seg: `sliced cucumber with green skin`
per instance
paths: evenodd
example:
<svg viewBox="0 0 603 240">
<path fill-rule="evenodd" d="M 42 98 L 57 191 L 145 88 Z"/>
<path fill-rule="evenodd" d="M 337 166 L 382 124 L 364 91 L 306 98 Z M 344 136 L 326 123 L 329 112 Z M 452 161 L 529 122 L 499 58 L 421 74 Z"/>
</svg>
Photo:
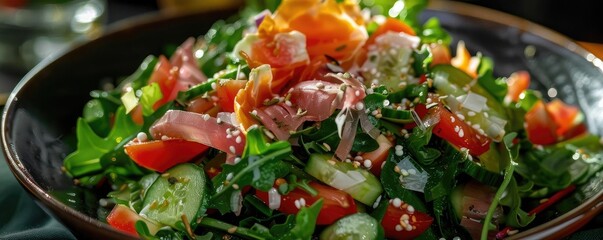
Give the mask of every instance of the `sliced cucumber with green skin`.
<svg viewBox="0 0 603 240">
<path fill-rule="evenodd" d="M 462 163 L 462 171 L 464 172 L 478 181 L 487 185 L 497 187 L 502 183 L 504 176 L 500 174 L 490 171 L 484 168 L 471 160 L 467 159 Z"/>
<path fill-rule="evenodd" d="M 321 234 L 319 239 L 323 240 L 337 240 L 341 239 L 350 240 L 369 240 L 378 239 L 379 225 L 378 221 L 376 219 L 365 213 L 355 213 L 357 214 L 350 215 L 340 219 L 336 222 L 325 229 Z"/>
<path fill-rule="evenodd" d="M 380 181 L 373 175 L 365 169 L 354 167 L 354 164 L 332 160 L 332 155 L 322 154 L 311 154 L 308 162 L 304 170 L 312 176 L 329 185 L 350 194 L 353 198 L 362 203 L 371 206 L 383 191 Z"/>
<path fill-rule="evenodd" d="M 206 202 L 207 183 L 204 171 L 197 165 L 189 163 L 185 163 L 176 166 L 170 169 L 165 173 L 158 177 L 148 190 L 146 194 L 140 214 L 161 223 L 179 229 L 183 227 L 180 223 L 185 215 L 188 220 L 190 225 L 195 225 L 197 217 L 199 217 Z"/>
</svg>

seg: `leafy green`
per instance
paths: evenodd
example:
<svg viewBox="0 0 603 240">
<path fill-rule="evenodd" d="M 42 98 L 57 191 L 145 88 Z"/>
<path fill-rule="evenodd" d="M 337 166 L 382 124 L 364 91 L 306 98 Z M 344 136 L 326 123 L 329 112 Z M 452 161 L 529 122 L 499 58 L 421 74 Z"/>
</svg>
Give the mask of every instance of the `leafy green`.
<svg viewBox="0 0 603 240">
<path fill-rule="evenodd" d="M 427 208 L 423 200 L 415 193 L 402 187 L 399 180 L 399 174 L 394 171 L 396 163 L 402 160 L 400 156 L 390 153 L 382 169 L 380 179 L 384 190 L 390 198 L 399 198 L 405 202 L 411 205 L 419 211 L 423 212 L 427 212 Z"/>
<path fill-rule="evenodd" d="M 516 171 L 525 178 L 533 181 L 536 185 L 550 188 L 553 190 L 558 190 L 566 187 L 570 184 L 572 179 L 569 168 L 576 161 L 572 159 L 574 152 L 566 148 L 556 148 L 546 148 L 542 150 L 534 149 L 523 154 L 521 159 L 518 161 L 519 165 L 517 167 Z"/>
<path fill-rule="evenodd" d="M 230 199 L 232 194 L 238 189 L 247 186 L 252 186 L 257 189 L 267 191 L 273 186 L 275 179 L 287 175 L 289 168 L 282 159 L 288 156 L 292 151 L 289 142 L 284 141 L 280 141 L 272 143 L 267 142 L 262 132 L 259 128 L 253 128 L 248 131 L 245 149 L 241 161 L 233 165 L 223 164 L 223 171 L 212 180 L 213 184 L 216 188 L 215 193 L 212 198 L 212 204 L 222 213 L 230 212 Z"/>
<path fill-rule="evenodd" d="M 147 85 L 150 77 L 154 71 L 155 66 L 158 62 L 158 58 L 152 55 L 148 55 L 143 61 L 135 72 L 123 80 L 118 88 L 118 89 L 122 89 L 126 84 L 130 84 L 133 90 L 137 90 Z"/>
<path fill-rule="evenodd" d="M 463 161 L 467 161 L 466 156 L 449 145 L 445 147 L 445 149 L 441 161 L 438 161 L 433 165 L 424 168 L 429 174 L 429 178 L 425 186 L 425 200 L 429 202 L 441 198 L 447 197 L 455 186 L 457 181 L 456 177 L 460 170 L 458 167 Z"/>
<path fill-rule="evenodd" d="M 243 31 L 250 25 L 246 18 L 237 19 L 239 20 L 231 20 L 225 21 L 221 20 L 214 23 L 210 29 L 204 36 L 204 42 L 196 51 L 203 54 L 196 54 L 198 65 L 201 66 L 201 70 L 208 76 L 212 76 L 216 73 L 224 69 L 229 65 L 238 65 L 239 61 L 230 54 L 236 44 L 243 36 Z M 268 2 L 274 2 L 273 0 Z"/>
<path fill-rule="evenodd" d="M 432 134 L 432 129 L 431 127 L 424 130 L 416 126 L 405 143 L 407 145 L 406 149 L 408 149 L 413 156 L 415 160 L 419 163 L 423 165 L 430 165 L 442 154 L 439 150 L 426 146 L 429 144 Z"/>
<path fill-rule="evenodd" d="M 323 200 L 321 198 L 309 207 L 302 207 L 299 212 L 295 215 L 290 215 L 287 219 L 285 223 L 276 225 L 271 228 L 270 231 L 271 234 L 279 239 L 310 239 L 313 233 L 316 226 L 316 221 L 323 204 Z"/>
<path fill-rule="evenodd" d="M 142 93 L 140 97 L 140 103 L 142 107 L 143 115 L 147 116 L 151 115 L 154 111 L 153 107 L 156 102 L 163 98 L 163 95 L 160 87 L 158 83 L 152 83 L 149 85 L 145 86 L 140 89 Z"/>
<path fill-rule="evenodd" d="M 483 88 L 495 99 L 500 103 L 502 103 L 507 93 L 507 84 L 504 78 L 495 78 L 493 75 L 493 61 L 489 58 L 481 56 L 480 63 L 478 67 L 478 84 Z"/>
<path fill-rule="evenodd" d="M 103 138 L 99 137 L 84 120 L 83 118 L 78 118 L 76 133 L 78 141 L 77 150 L 66 157 L 64 161 L 64 167 L 71 176 L 76 177 L 80 177 L 91 174 L 97 173 L 103 170 L 100 159 L 103 155 L 111 151 L 125 139 L 140 131 L 140 127 L 133 122 L 125 113 L 124 107 L 121 107 L 117 110 L 114 125 L 107 137 Z"/>
<path fill-rule="evenodd" d="M 398 18 L 408 24 L 417 32 L 422 32 L 420 23 L 419 16 L 422 12 L 427 6 L 428 2 L 427 0 L 403 0 L 404 6 L 400 12 Z"/>
<path fill-rule="evenodd" d="M 330 117 L 320 123 L 320 126 L 307 132 L 302 133 L 302 141 L 307 148 L 317 151 L 328 152 L 334 151 L 338 147 L 341 140 L 339 137 L 338 132 L 337 125 L 335 121 L 336 112 Z M 377 149 L 379 145 L 376 140 L 372 138 L 367 134 L 360 130 L 357 130 L 355 136 L 351 151 L 360 152 L 369 152 Z M 329 149 L 324 149 L 323 143 L 328 145 Z"/>
<path fill-rule="evenodd" d="M 418 50 L 413 51 L 413 55 L 414 61 L 412 64 L 412 66 L 414 70 L 415 76 L 420 76 L 420 75 L 428 73 L 429 67 L 433 59 L 433 55 L 429 49 L 428 45 L 422 45 L 420 49 Z"/>
<path fill-rule="evenodd" d="M 425 22 L 420 33 L 421 41 L 424 43 L 437 43 L 441 44 L 445 46 L 449 46 L 452 40 L 451 36 L 442 28 L 438 19 L 434 17 L 432 17 Z"/>
<path fill-rule="evenodd" d="M 117 105 L 102 98 L 95 98 L 87 102 L 83 110 L 82 116 L 87 124 L 88 123 L 97 135 L 103 137 L 107 136 L 111 128 L 111 114 L 116 111 Z"/>
</svg>

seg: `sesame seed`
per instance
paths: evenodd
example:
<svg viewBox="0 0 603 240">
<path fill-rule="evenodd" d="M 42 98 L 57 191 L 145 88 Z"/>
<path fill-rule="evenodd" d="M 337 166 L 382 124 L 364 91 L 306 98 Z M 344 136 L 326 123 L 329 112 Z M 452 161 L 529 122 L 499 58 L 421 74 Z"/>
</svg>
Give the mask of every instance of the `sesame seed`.
<svg viewBox="0 0 603 240">
<path fill-rule="evenodd" d="M 390 101 L 386 99 L 386 100 L 383 101 L 383 105 L 386 106 L 390 105 L 391 102 Z"/>
<path fill-rule="evenodd" d="M 392 202 L 392 204 L 393 206 L 398 208 L 399 207 L 403 204 L 402 203 L 401 199 L 397 198 L 394 198 Z"/>
<path fill-rule="evenodd" d="M 360 91 L 358 90 L 355 91 L 355 96 L 358 96 L 356 97 L 360 96 Z"/>
<path fill-rule="evenodd" d="M 292 105 L 291 101 L 287 100 L 286 102 L 285 100 L 285 105 L 286 105 L 290 107 L 292 106 Z"/>
<path fill-rule="evenodd" d="M 415 212 L 415 208 L 411 205 L 408 205 L 407 207 L 407 211 L 412 214 L 413 213 Z"/>
<path fill-rule="evenodd" d="M 210 117 L 208 114 L 203 114 L 202 116 L 203 120 L 207 121 L 208 119 L 209 121 Z"/>
<path fill-rule="evenodd" d="M 460 131 L 460 127 L 459 126 L 455 126 L 454 129 L 454 131 L 458 133 Z"/>
<path fill-rule="evenodd" d="M 401 225 L 397 224 L 395 227 L 395 230 L 398 231 L 402 231 L 403 229 Z"/>
<path fill-rule="evenodd" d="M 370 168 L 372 166 L 372 162 L 370 160 L 366 159 L 367 160 L 364 160 L 363 164 L 365 168 Z"/>
<path fill-rule="evenodd" d="M 306 206 L 306 202 L 304 198 L 300 198 L 299 200 L 300 206 L 303 206 L 301 207 Z"/>
<path fill-rule="evenodd" d="M 138 136 L 136 137 L 138 141 L 143 142 L 147 140 L 148 138 L 146 133 L 144 132 L 140 132 L 136 135 Z"/>
<path fill-rule="evenodd" d="M 298 209 L 302 208 L 301 207 L 300 201 L 299 200 L 295 200 L 294 203 L 295 207 Z"/>
<path fill-rule="evenodd" d="M 459 113 L 458 115 L 457 113 L 457 117 L 461 120 L 464 120 L 465 118 L 465 116 Z"/>
<path fill-rule="evenodd" d="M 463 136 L 464 138 L 464 133 L 463 129 L 460 129 L 459 133 L 458 131 L 458 136 L 462 138 Z"/>
<path fill-rule="evenodd" d="M 470 111 L 466 114 L 471 117 L 472 117 L 476 115 L 476 113 L 472 111 Z"/>
<path fill-rule="evenodd" d="M 226 180 L 230 181 L 233 177 L 234 176 L 233 173 L 228 173 L 226 177 Z"/>
<path fill-rule="evenodd" d="M 405 177 L 409 175 L 409 172 L 405 169 L 401 169 L 401 175 L 403 175 Z"/>
<path fill-rule="evenodd" d="M 455 118 L 452 116 L 450 116 L 450 120 L 453 124 L 455 122 Z"/>
<path fill-rule="evenodd" d="M 405 230 L 408 231 L 412 231 L 413 230 L 413 226 L 409 224 L 407 225 L 406 226 Z"/>
<path fill-rule="evenodd" d="M 236 226 L 229 228 L 227 231 L 228 233 L 233 234 L 237 231 L 237 227 Z"/>
<path fill-rule="evenodd" d="M 403 146 L 401 145 L 396 145 L 395 148 L 395 150 L 402 150 L 403 148 Z"/>
<path fill-rule="evenodd" d="M 222 122 L 221 118 L 217 118 L 216 121 L 217 124 L 221 124 Z"/>
<path fill-rule="evenodd" d="M 336 162 L 332 160 L 328 160 L 327 162 L 332 165 L 336 165 Z"/>
<path fill-rule="evenodd" d="M 238 188 L 239 190 L 239 185 L 237 184 L 232 184 L 233 189 L 237 190 Z"/>
<path fill-rule="evenodd" d="M 372 204 L 373 208 L 377 208 L 379 204 L 382 197 L 380 194 L 379 196 L 373 204 L 373 206 Z"/>
<path fill-rule="evenodd" d="M 251 110 L 251 114 L 257 116 L 258 112 L 257 114 L 257 110 L 253 110 L 252 112 Z"/>
<path fill-rule="evenodd" d="M 219 97 L 216 96 L 212 96 L 210 97 L 213 102 L 218 102 L 220 100 Z"/>
<path fill-rule="evenodd" d="M 331 149 L 330 145 L 324 142 L 322 143 L 324 144 L 322 144 L 327 151 L 331 151 Z"/>
<path fill-rule="evenodd" d="M 358 102 L 357 104 L 356 102 L 355 108 L 356 106 L 356 110 L 363 110 L 364 108 L 364 103 L 362 102 Z"/>
<path fill-rule="evenodd" d="M 236 143 L 241 143 L 242 139 L 241 140 L 241 136 L 237 136 L 235 140 Z"/>
<path fill-rule="evenodd" d="M 165 141 L 169 139 L 169 137 L 165 135 L 163 135 L 162 137 L 161 135 L 161 140 Z"/>
<path fill-rule="evenodd" d="M 354 159 L 355 161 L 359 161 L 363 160 L 363 157 L 359 155 L 355 156 Z"/>
<path fill-rule="evenodd" d="M 234 146 L 229 146 L 229 149 L 231 153 L 235 154 L 236 152 L 236 150 Z"/>
<path fill-rule="evenodd" d="M 407 214 L 403 214 L 400 219 L 401 221 L 405 221 L 405 222 L 409 220 L 410 218 L 411 217 Z"/>
<path fill-rule="evenodd" d="M 239 162 L 243 159 L 239 157 L 235 157 L 234 160 L 234 164 L 240 163 Z"/>
<path fill-rule="evenodd" d="M 400 173 L 401 170 L 400 169 L 397 165 L 394 167 L 394 171 L 397 173 Z"/>
<path fill-rule="evenodd" d="M 215 82 L 213 82 L 211 83 L 211 87 L 214 91 L 217 87 L 217 86 Z"/>
<path fill-rule="evenodd" d="M 326 86 L 321 82 L 318 82 L 315 84 L 316 88 L 321 89 L 322 89 Z"/>
</svg>

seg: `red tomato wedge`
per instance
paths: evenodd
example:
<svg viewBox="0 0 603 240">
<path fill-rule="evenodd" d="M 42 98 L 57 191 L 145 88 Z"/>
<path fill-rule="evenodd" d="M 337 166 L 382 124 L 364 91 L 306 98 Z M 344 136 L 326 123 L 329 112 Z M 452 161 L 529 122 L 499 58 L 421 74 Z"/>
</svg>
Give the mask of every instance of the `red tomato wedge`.
<svg viewBox="0 0 603 240">
<path fill-rule="evenodd" d="M 547 145 L 555 143 L 565 139 L 571 138 L 579 135 L 585 133 L 587 129 L 580 119 L 581 115 L 580 111 L 577 107 L 568 105 L 557 99 L 556 99 L 549 103 L 544 103 L 540 101 L 535 104 L 525 116 L 526 126 L 526 132 L 531 143 L 542 145 Z"/>
<path fill-rule="evenodd" d="M 285 195 L 281 196 L 281 203 L 278 211 L 288 214 L 296 214 L 299 210 L 295 203 L 297 200 L 299 205 L 300 198 L 305 200 L 305 206 L 309 206 L 320 199 L 323 198 L 323 204 L 317 219 L 317 225 L 326 225 L 331 224 L 342 217 L 356 213 L 357 209 L 353 198 L 347 193 L 337 189 L 315 182 L 311 182 L 309 185 L 318 191 L 317 196 L 313 196 L 301 189 L 297 188 Z M 268 192 L 256 191 L 256 196 L 266 204 L 269 205 Z"/>
<path fill-rule="evenodd" d="M 379 36 L 388 32 L 402 32 L 411 35 L 415 36 L 416 34 L 414 30 L 409 26 L 405 23 L 400 20 L 394 18 L 390 18 L 388 17 L 385 22 L 378 27 L 367 40 L 365 46 L 366 46 L 370 45 L 374 43 L 376 38 Z"/>
<path fill-rule="evenodd" d="M 135 212 L 128 207 L 124 205 L 118 204 L 112 210 L 106 219 L 108 224 L 113 227 L 127 233 L 139 237 L 135 227 L 136 222 L 140 220 L 144 221 L 147 225 L 151 234 L 155 234 L 158 230 L 159 226 L 143 218 Z"/>
<path fill-rule="evenodd" d="M 530 84 L 530 76 L 528 72 L 524 71 L 519 71 L 514 73 L 509 77 L 507 81 L 508 91 L 505 97 L 505 101 L 510 102 L 518 102 L 519 100 L 520 94 L 528 88 Z"/>
<path fill-rule="evenodd" d="M 464 148 L 468 149 L 471 155 L 478 156 L 485 152 L 489 149 L 491 140 L 487 137 L 479 134 L 476 130 L 457 117 L 457 116 L 441 106 L 436 106 L 430 110 L 430 114 L 439 115 L 440 120 L 435 126 L 433 130 L 434 134 L 446 140 L 458 148 Z"/>
<path fill-rule="evenodd" d="M 433 218 L 426 214 L 415 210 L 407 204 L 401 203 L 399 207 L 394 206 L 395 201 L 392 201 L 389 205 L 381 223 L 385 232 L 385 237 L 392 239 L 414 239 L 423 233 L 433 223 Z"/>
<path fill-rule="evenodd" d="M 134 143 L 127 145 L 124 148 L 126 153 L 136 163 L 141 166 L 155 171 L 162 172 L 180 163 L 187 162 L 210 148 L 208 146 L 195 142 L 178 139 L 169 139 L 167 140 L 157 140 L 139 143 Z"/>
<path fill-rule="evenodd" d="M 381 167 L 387 158 L 389 154 L 389 152 L 393 145 L 389 139 L 383 135 L 379 135 L 376 139 L 380 146 L 375 150 L 371 152 L 363 153 L 361 156 L 366 160 L 370 160 L 372 164 L 370 170 L 375 176 L 380 176 L 381 171 Z"/>
<path fill-rule="evenodd" d="M 450 64 L 451 60 L 451 56 L 450 51 L 448 47 L 442 44 L 433 43 L 429 45 L 429 48 L 432 54 L 432 61 L 430 65 L 433 66 L 440 64 Z"/>
</svg>

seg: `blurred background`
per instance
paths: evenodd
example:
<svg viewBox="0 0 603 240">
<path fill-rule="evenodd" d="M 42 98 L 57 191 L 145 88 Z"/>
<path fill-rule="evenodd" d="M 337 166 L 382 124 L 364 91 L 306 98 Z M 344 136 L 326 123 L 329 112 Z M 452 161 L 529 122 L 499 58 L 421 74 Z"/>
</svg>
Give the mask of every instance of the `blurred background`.
<svg viewBox="0 0 603 240">
<path fill-rule="evenodd" d="M 0 75 L 1 79 L 20 77 L 43 58 L 47 56 L 52 52 L 68 44 L 78 37 L 93 37 L 101 33 L 103 28 L 121 20 L 147 13 L 161 11 L 193 11 L 197 9 L 218 8 L 242 4 L 244 0 L 88 0 L 0 0 Z M 454 0 L 483 6 L 495 9 L 515 15 L 543 25 L 570 37 L 578 41 L 590 43 L 603 43 L 603 21 L 599 20 L 601 1 L 585 0 L 561 1 L 539 0 Z M 6 84 L 2 84 L 0 80 L 0 90 L 4 90 Z"/>
</svg>

